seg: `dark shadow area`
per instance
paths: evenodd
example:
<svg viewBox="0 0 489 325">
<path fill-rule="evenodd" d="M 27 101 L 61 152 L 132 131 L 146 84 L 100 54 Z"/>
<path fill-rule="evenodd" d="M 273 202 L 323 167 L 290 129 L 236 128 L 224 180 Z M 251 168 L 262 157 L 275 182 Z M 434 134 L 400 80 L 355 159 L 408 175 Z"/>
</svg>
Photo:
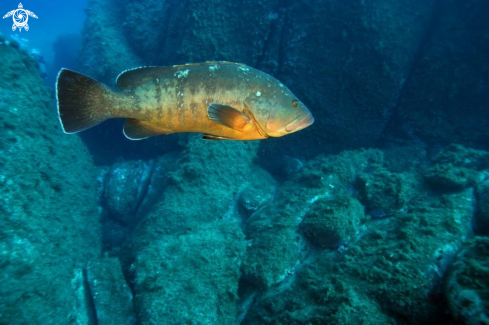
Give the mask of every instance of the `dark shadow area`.
<svg viewBox="0 0 489 325">
<path fill-rule="evenodd" d="M 48 86 L 53 87 L 55 86 L 57 74 L 61 68 L 66 68 L 77 71 L 79 67 L 78 62 L 78 54 L 80 50 L 81 42 L 81 35 L 77 34 L 68 34 L 66 35 L 61 35 L 54 41 L 53 46 L 54 58 L 52 64 L 48 64 L 47 69 L 47 81 Z"/>
<path fill-rule="evenodd" d="M 174 134 L 165 136 L 159 136 L 137 141 L 127 139 L 123 133 L 123 125 L 125 120 L 122 119 L 114 120 L 106 121 L 91 129 L 81 132 L 80 136 L 93 157 L 95 165 L 112 165 L 114 162 L 122 160 L 126 161 L 131 160 L 148 160 L 166 153 L 182 149 L 187 142 L 187 136 Z"/>
</svg>

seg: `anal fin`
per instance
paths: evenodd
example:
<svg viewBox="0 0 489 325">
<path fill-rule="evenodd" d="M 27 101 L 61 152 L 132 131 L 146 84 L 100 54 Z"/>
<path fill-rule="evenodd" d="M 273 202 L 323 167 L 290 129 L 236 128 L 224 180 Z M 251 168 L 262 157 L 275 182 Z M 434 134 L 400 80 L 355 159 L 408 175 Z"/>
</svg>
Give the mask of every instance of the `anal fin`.
<svg viewBox="0 0 489 325">
<path fill-rule="evenodd" d="M 153 136 L 171 133 L 161 129 L 160 129 L 145 121 L 134 119 L 128 119 L 124 124 L 123 130 L 124 134 L 128 139 L 133 140 L 141 140 Z"/>
</svg>

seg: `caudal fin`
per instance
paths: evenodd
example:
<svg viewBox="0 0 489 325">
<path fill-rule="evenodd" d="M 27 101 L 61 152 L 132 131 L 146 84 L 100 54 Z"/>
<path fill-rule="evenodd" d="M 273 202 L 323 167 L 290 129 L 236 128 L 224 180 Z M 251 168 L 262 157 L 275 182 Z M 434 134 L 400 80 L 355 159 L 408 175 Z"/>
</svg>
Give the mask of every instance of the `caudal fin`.
<svg viewBox="0 0 489 325">
<path fill-rule="evenodd" d="M 63 68 L 58 74 L 56 86 L 56 90 L 59 118 L 63 129 L 65 133 L 75 133 L 85 130 L 98 124 L 111 117 L 107 110 L 108 104 L 105 98 L 109 89 L 102 84 L 93 79 L 79 73 Z"/>
</svg>

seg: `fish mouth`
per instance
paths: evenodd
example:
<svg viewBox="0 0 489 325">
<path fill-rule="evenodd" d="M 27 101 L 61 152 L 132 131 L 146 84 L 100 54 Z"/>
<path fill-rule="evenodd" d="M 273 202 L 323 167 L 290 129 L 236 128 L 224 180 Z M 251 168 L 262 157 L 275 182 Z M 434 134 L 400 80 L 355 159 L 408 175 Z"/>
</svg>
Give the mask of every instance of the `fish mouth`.
<svg viewBox="0 0 489 325">
<path fill-rule="evenodd" d="M 285 127 L 285 131 L 291 133 L 289 132 L 293 132 L 301 130 L 309 126 L 314 123 L 314 117 L 311 115 L 313 114 L 309 114 L 304 117 L 300 117 L 290 123 Z"/>
</svg>

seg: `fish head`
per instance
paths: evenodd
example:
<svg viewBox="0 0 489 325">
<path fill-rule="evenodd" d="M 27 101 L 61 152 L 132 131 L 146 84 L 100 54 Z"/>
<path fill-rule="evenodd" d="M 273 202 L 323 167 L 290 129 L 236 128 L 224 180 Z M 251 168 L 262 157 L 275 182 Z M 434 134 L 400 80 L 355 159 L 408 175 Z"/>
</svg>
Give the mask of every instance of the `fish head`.
<svg viewBox="0 0 489 325">
<path fill-rule="evenodd" d="M 283 85 L 279 83 L 276 87 L 267 87 L 257 91 L 248 97 L 245 103 L 253 114 L 261 128 L 269 137 L 279 137 L 299 131 L 313 124 L 314 118 L 308 108 L 288 89 Z"/>
</svg>

